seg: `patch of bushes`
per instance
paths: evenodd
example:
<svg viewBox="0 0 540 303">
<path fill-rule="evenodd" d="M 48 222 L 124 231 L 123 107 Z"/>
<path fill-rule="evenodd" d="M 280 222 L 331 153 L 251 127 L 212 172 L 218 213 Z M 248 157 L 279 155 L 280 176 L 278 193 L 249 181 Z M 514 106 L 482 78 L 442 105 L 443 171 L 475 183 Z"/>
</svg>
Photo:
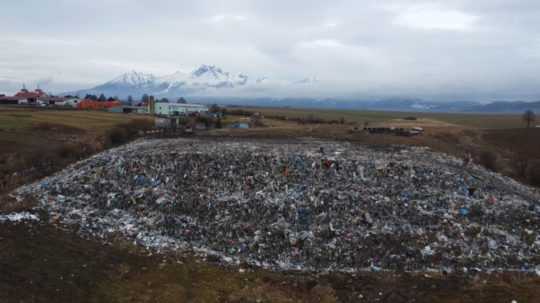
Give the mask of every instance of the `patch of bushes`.
<svg viewBox="0 0 540 303">
<path fill-rule="evenodd" d="M 527 172 L 529 169 L 530 159 L 527 155 L 517 152 L 519 153 L 514 153 L 513 157 L 511 161 L 511 166 L 516 176 L 523 179 L 527 177 Z"/>
<path fill-rule="evenodd" d="M 57 152 L 58 156 L 65 159 L 72 158 L 76 158 L 80 157 L 83 153 L 82 146 L 76 144 L 70 143 L 66 143 L 59 147 Z"/>
<path fill-rule="evenodd" d="M 109 146 L 116 146 L 121 145 L 127 143 L 130 139 L 130 133 L 126 128 L 119 126 L 117 126 L 108 131 L 106 137 L 108 147 Z"/>
<path fill-rule="evenodd" d="M 126 123 L 119 126 L 128 129 L 130 129 L 138 131 L 150 129 L 154 127 L 154 121 L 151 119 L 134 119 Z"/>
<path fill-rule="evenodd" d="M 153 120 L 147 119 L 134 119 L 127 123 L 116 126 L 111 129 L 106 133 L 105 140 L 107 146 L 116 146 L 124 144 L 138 137 L 141 132 L 149 129 L 153 128 L 154 124 Z"/>
<path fill-rule="evenodd" d="M 479 155 L 479 163 L 486 168 L 490 170 L 495 171 L 497 170 L 497 156 L 494 152 L 490 151 L 482 151 Z"/>
<path fill-rule="evenodd" d="M 214 122 L 212 118 L 211 117 L 203 116 L 197 116 L 195 120 L 197 122 L 195 123 L 200 123 L 204 124 L 207 128 L 214 124 Z"/>
<path fill-rule="evenodd" d="M 540 161 L 536 161 L 531 165 L 530 166 L 528 172 L 528 179 L 531 185 L 538 187 L 540 187 Z"/>
</svg>

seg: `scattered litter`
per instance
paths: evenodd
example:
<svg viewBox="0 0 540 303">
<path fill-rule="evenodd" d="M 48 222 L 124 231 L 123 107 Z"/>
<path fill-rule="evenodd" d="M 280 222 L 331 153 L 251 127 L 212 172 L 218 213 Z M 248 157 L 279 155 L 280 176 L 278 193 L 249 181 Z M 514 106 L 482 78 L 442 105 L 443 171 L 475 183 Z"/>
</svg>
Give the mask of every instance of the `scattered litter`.
<svg viewBox="0 0 540 303">
<path fill-rule="evenodd" d="M 263 142 L 172 139 L 168 140 L 142 140 L 95 155 L 37 183 L 18 188 L 13 194 L 21 199 L 31 196 L 39 201 L 39 206 L 59 223 L 78 226 L 78 232 L 100 238 L 120 234 L 137 244 L 159 253 L 168 250 L 184 250 L 233 264 L 245 263 L 270 269 L 332 271 L 458 271 L 487 272 L 494 269 L 535 271 L 540 253 L 540 196 L 538 192 L 513 180 L 471 164 L 464 167 L 462 160 L 424 148 L 399 146 L 377 149 L 342 143 L 309 141 L 291 144 Z"/>
<path fill-rule="evenodd" d="M 0 223 L 9 222 L 33 221 L 38 221 L 39 219 L 37 216 L 32 214 L 28 212 L 22 212 L 18 213 L 12 213 L 5 215 L 0 215 Z"/>
</svg>

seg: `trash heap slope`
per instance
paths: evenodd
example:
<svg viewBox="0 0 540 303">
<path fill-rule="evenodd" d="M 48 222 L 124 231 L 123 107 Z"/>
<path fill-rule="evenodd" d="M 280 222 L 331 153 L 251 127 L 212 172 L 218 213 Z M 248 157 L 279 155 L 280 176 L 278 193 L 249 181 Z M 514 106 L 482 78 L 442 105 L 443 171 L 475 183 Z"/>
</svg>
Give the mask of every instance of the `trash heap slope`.
<svg viewBox="0 0 540 303">
<path fill-rule="evenodd" d="M 192 249 L 214 255 L 227 262 L 245 262 L 266 268 L 281 269 L 353 271 L 371 269 L 418 271 L 433 270 L 515 270 L 532 271 L 540 262 L 540 200 L 537 192 L 510 179 L 472 165 L 464 167 L 462 161 L 446 155 L 432 152 L 425 148 L 399 147 L 378 150 L 341 143 L 310 142 L 291 144 L 260 142 L 218 142 L 175 139 L 142 141 L 104 152 L 74 165 L 59 173 L 34 184 L 20 188 L 14 193 L 20 200 L 31 196 L 39 201 L 39 207 L 48 211 L 51 221 L 77 226 L 80 233 L 101 237 L 119 234 L 143 246 L 160 251 L 167 250 Z"/>
</svg>

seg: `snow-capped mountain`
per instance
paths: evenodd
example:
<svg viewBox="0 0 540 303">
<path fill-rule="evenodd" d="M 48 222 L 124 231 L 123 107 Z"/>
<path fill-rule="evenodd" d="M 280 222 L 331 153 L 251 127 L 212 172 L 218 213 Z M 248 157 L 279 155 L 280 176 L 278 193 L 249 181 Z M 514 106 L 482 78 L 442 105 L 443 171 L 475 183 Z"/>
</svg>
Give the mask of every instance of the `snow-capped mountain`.
<svg viewBox="0 0 540 303">
<path fill-rule="evenodd" d="M 153 85 L 157 79 L 154 75 L 150 74 L 142 73 L 135 71 L 131 71 L 120 76 L 106 83 L 105 85 L 118 85 L 138 87 L 144 87 Z"/>
<path fill-rule="evenodd" d="M 160 92 L 166 94 L 181 88 L 191 90 L 214 88 L 231 88 L 239 86 L 246 85 L 249 78 L 247 75 L 242 74 L 232 75 L 228 72 L 223 71 L 221 68 L 211 65 L 202 65 L 190 73 L 184 73 L 179 71 L 169 75 L 158 78 L 158 82 L 160 82 L 162 88 L 165 88 Z"/>
<path fill-rule="evenodd" d="M 262 77 L 252 78 L 244 73 L 233 74 L 213 65 L 202 65 L 189 73 L 178 71 L 170 75 L 160 76 L 132 71 L 124 74 L 104 84 L 92 88 L 69 93 L 83 96 L 86 94 L 104 94 L 108 96 L 116 96 L 123 98 L 130 96 L 137 98 L 145 94 L 161 97 L 198 96 L 210 95 L 237 94 L 243 91 L 247 91 L 251 92 L 264 90 L 273 87 L 313 83 L 315 81 L 309 81 L 303 80 L 290 82 L 282 81 L 273 81 L 266 77 Z"/>
</svg>

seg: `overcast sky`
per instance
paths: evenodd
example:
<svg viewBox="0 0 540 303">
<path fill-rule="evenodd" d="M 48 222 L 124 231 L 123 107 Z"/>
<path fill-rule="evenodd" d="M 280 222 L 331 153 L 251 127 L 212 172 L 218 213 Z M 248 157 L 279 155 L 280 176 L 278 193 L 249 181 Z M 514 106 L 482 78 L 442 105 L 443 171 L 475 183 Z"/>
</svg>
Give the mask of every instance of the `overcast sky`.
<svg viewBox="0 0 540 303">
<path fill-rule="evenodd" d="M 150 0 L 1 0 L 0 5 L 1 18 L 0 35 L 0 92 L 14 92 L 25 82 L 29 87 L 38 83 L 48 90 L 58 92 L 100 84 L 127 71 L 134 70 L 162 75 L 179 70 L 188 71 L 202 64 L 214 64 L 230 72 L 292 81 L 307 77 L 315 77 L 320 81 L 318 91 L 322 97 L 337 96 L 398 96 L 464 100 L 522 99 L 527 100 L 540 99 L 540 0 L 447 0 L 443 1 L 321 0 L 209 1 Z"/>
</svg>

